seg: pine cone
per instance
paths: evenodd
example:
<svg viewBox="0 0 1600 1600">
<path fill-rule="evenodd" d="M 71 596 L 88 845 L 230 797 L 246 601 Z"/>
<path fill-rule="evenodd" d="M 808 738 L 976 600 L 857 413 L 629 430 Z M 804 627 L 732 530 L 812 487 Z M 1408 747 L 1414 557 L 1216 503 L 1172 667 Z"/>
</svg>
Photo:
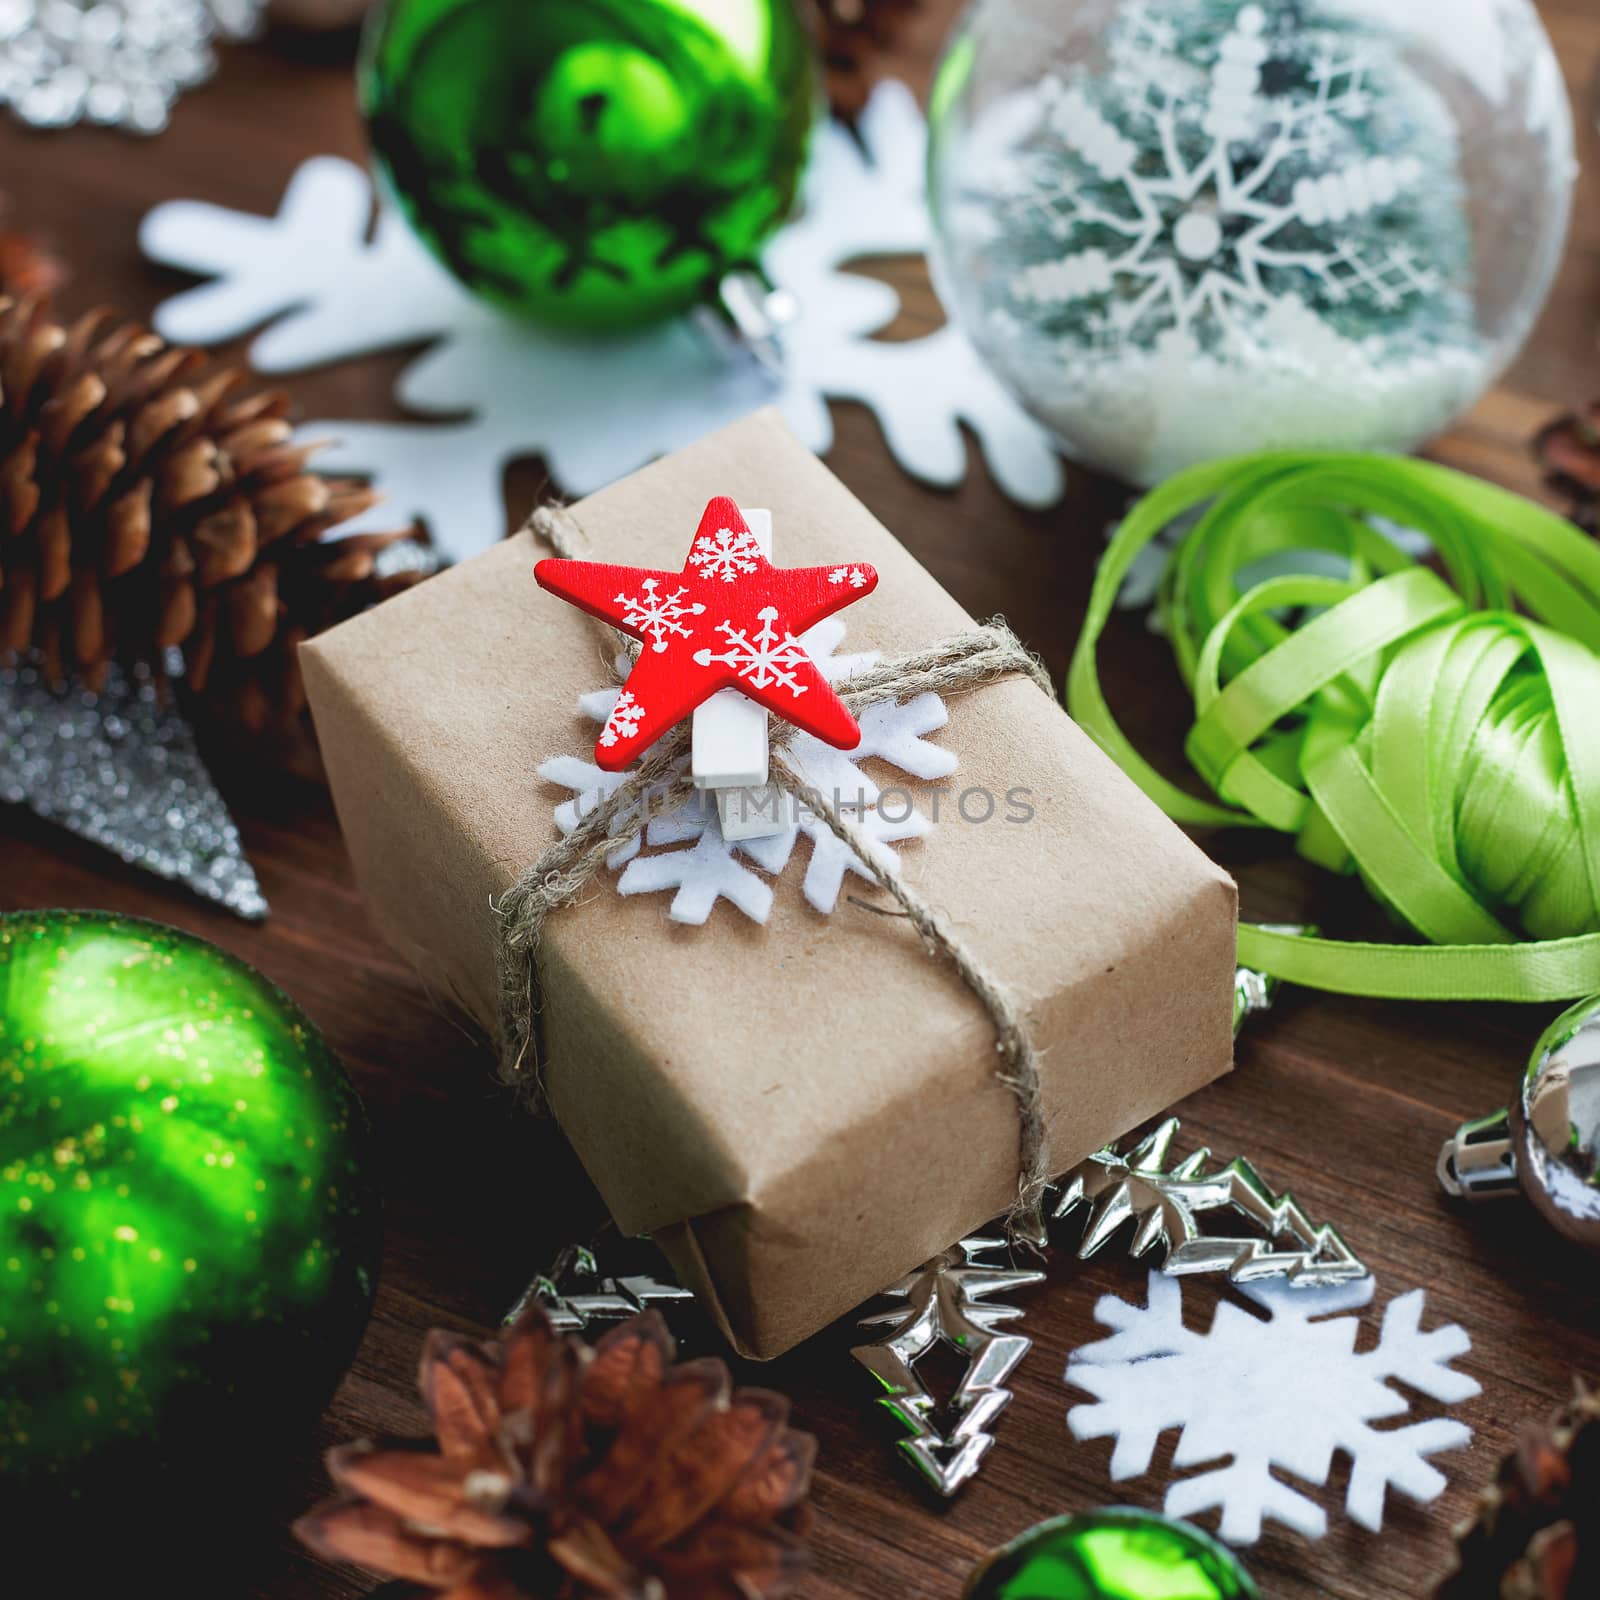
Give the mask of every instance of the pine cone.
<svg viewBox="0 0 1600 1600">
<path fill-rule="evenodd" d="M 296 722 L 305 704 L 295 655 L 299 641 L 416 580 L 414 574 L 386 580 L 374 572 L 379 551 L 409 534 L 364 535 L 322 544 L 321 535 L 374 503 L 377 496 L 359 484 L 326 480 L 305 470 L 316 447 L 291 444 L 286 395 L 242 393 L 239 370 L 205 373 L 206 359 L 97 310 L 66 328 L 50 319 L 38 300 L 0 300 L 0 654 L 36 649 L 53 675 L 97 684 L 113 654 L 159 662 L 165 651 L 182 647 L 187 685 L 251 731 Z"/>
<path fill-rule="evenodd" d="M 0 295 L 18 297 L 31 295 L 47 296 L 55 292 L 66 280 L 69 274 L 65 262 L 39 238 L 22 231 L 7 229 L 0 232 Z"/>
<path fill-rule="evenodd" d="M 874 84 L 877 59 L 893 42 L 897 30 L 922 6 L 922 0 L 812 0 L 826 73 L 829 102 L 836 114 L 852 118 L 862 110 Z"/>
<path fill-rule="evenodd" d="M 330 1452 L 328 1469 L 344 1494 L 296 1523 L 297 1536 L 323 1555 L 469 1600 L 768 1600 L 789 1590 L 805 1568 L 803 1530 L 814 1440 L 787 1427 L 788 1403 L 775 1393 L 732 1389 L 725 1365 L 709 1358 L 673 1366 L 674 1344 L 658 1313 L 645 1313 L 611 1331 L 594 1347 L 557 1334 L 535 1304 L 493 1343 L 481 1344 L 436 1331 L 425 1342 L 419 1385 L 435 1425 L 436 1449 L 420 1441 L 351 1445 Z"/>
<path fill-rule="evenodd" d="M 1600 400 L 1581 411 L 1556 419 L 1539 432 L 1534 442 L 1534 451 L 1546 473 L 1547 483 L 1555 492 L 1570 500 L 1570 518 L 1591 533 L 1600 533 Z"/>
<path fill-rule="evenodd" d="M 1457 1570 L 1438 1588 L 1435 1600 L 1585 1600 L 1600 1593 L 1600 1396 L 1580 1389 L 1574 1402 L 1549 1428 L 1529 1428 L 1515 1451 L 1502 1463 L 1494 1486 L 1483 1495 L 1477 1518 L 1457 1533 Z"/>
</svg>

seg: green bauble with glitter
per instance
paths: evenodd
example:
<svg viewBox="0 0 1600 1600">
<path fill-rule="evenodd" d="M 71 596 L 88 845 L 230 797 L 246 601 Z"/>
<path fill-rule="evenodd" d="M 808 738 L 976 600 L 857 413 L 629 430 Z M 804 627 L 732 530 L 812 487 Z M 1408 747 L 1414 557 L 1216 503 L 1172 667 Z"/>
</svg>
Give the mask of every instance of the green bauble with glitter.
<svg viewBox="0 0 1600 1600">
<path fill-rule="evenodd" d="M 393 194 L 423 240 L 467 287 L 532 317 L 570 329 L 615 330 L 652 322 L 708 300 L 726 273 L 750 265 L 793 206 L 819 101 L 813 47 L 791 0 L 390 0 L 371 19 L 359 83 L 375 152 Z"/>
<path fill-rule="evenodd" d="M 982 1562 L 969 1581 L 963 1600 L 1259 1600 L 1257 1588 L 1226 1548 L 1198 1529 L 1154 1514 L 1132 1510 L 1110 1510 L 1058 1518 L 1038 1525 Z"/>
<path fill-rule="evenodd" d="M 47 911 L 0 916 L 0 1490 L 49 1506 L 114 1485 L 118 1499 L 173 1474 L 215 1472 L 221 1443 L 232 1458 L 315 1418 L 354 1352 L 370 1309 L 381 1239 L 379 1206 L 367 1174 L 365 1114 L 340 1064 L 305 1014 L 261 976 L 215 947 L 168 927 L 94 913 Z"/>
</svg>

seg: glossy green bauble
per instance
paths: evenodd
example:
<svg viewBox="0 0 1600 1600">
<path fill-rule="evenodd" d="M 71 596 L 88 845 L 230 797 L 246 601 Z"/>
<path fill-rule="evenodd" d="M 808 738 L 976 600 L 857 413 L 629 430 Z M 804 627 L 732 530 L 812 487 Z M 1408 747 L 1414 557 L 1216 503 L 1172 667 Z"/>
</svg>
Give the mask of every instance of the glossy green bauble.
<svg viewBox="0 0 1600 1600">
<path fill-rule="evenodd" d="M 212 945 L 155 924 L 97 914 L 47 911 L 0 916 L 0 1487 L 51 1502 L 109 1481 L 133 1487 L 166 1470 L 215 1472 L 219 1461 L 258 1453 L 265 1437 L 313 1419 L 352 1356 L 370 1310 L 381 1235 L 379 1206 L 365 1169 L 365 1115 L 340 1064 L 304 1013 L 262 977 Z"/>
<path fill-rule="evenodd" d="M 1259 1600 L 1256 1586 L 1228 1551 L 1202 1531 L 1157 1515 L 1133 1510 L 1109 1510 L 1059 1518 L 1040 1524 L 989 1557 L 969 1579 L 965 1600 Z"/>
<path fill-rule="evenodd" d="M 369 24 L 359 82 L 373 144 L 389 185 L 422 239 L 467 286 L 526 314 L 570 329 L 613 330 L 654 321 L 706 300 L 727 271 L 750 264 L 793 206 L 818 102 L 814 52 L 792 0 L 388 0 Z"/>
</svg>

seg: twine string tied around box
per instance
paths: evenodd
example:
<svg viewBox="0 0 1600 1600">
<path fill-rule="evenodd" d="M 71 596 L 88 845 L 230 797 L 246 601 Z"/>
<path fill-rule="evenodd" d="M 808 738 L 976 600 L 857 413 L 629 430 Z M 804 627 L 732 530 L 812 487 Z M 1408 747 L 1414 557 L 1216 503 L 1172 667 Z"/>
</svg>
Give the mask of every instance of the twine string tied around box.
<svg viewBox="0 0 1600 1600">
<path fill-rule="evenodd" d="M 497 902 L 501 1076 L 542 1104 L 545 1089 L 537 1036 L 539 1001 L 537 959 L 545 924 L 554 910 L 574 904 L 615 852 L 640 838 L 653 806 L 686 800 L 696 793 L 687 768 L 692 733 L 687 723 L 674 728 L 653 746 L 617 787 L 542 855 Z M 775 720 L 772 738 L 772 776 L 788 804 L 804 804 L 856 855 L 878 887 L 894 899 L 930 954 L 947 962 L 983 1007 L 995 1031 L 995 1078 L 1014 1099 L 1019 1124 L 1017 1193 L 1007 1223 L 1013 1241 L 1036 1245 L 1043 1241 L 1042 1202 L 1051 1177 L 1037 1057 L 1021 1009 L 1006 987 L 992 975 L 942 912 L 914 888 L 836 802 L 810 786 L 789 749 L 793 728 Z M 882 660 L 836 687 L 852 713 L 874 703 L 929 692 L 952 694 L 1021 674 L 1055 699 L 1048 671 L 1002 620 L 996 619 L 914 652 Z M 572 515 L 557 505 L 536 508 L 524 528 L 564 559 L 583 559 L 587 542 Z M 623 663 L 637 656 L 638 642 L 602 623 L 610 639 L 609 665 L 620 683 Z"/>
</svg>

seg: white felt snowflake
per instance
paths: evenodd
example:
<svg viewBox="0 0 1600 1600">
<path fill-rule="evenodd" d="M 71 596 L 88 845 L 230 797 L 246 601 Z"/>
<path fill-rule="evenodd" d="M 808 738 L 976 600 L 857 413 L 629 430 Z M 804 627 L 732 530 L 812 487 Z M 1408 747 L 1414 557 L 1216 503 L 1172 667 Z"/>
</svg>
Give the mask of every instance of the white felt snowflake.
<svg viewBox="0 0 1600 1600">
<path fill-rule="evenodd" d="M 697 538 L 688 560 L 705 576 L 718 578 L 727 583 L 734 583 L 740 575 L 755 572 L 761 558 L 761 549 L 753 535 L 747 531 L 723 528 Z"/>
<path fill-rule="evenodd" d="M 1017 270 L 1010 287 L 1018 302 L 1064 306 L 1107 297 L 1118 282 L 1127 286 L 1101 313 L 1103 343 L 1175 338 L 1196 348 L 1243 337 L 1274 304 L 1314 291 L 1330 306 L 1360 299 L 1382 312 L 1436 289 L 1440 276 L 1405 243 L 1379 243 L 1355 230 L 1420 183 L 1425 168 L 1413 155 L 1383 154 L 1323 165 L 1338 130 L 1362 122 L 1372 110 L 1366 63 L 1358 52 L 1321 51 L 1310 65 L 1308 89 L 1276 94 L 1267 85 L 1275 48 L 1261 5 L 1243 4 L 1207 69 L 1183 58 L 1174 25 L 1139 4 L 1113 42 L 1116 82 L 1161 156 L 1152 166 L 1141 147 L 1106 119 L 1080 77 L 1049 78 L 1044 89 L 1046 139 L 1013 179 L 1010 205 L 1042 218 L 1064 254 Z M 1291 161 L 1298 176 L 1288 185 L 1278 177 Z"/>
<path fill-rule="evenodd" d="M 808 805 L 785 804 L 783 831 L 769 837 L 731 843 L 723 838 L 713 798 L 697 794 L 684 804 L 650 819 L 643 838 L 617 847 L 607 864 L 621 872 L 617 892 L 628 895 L 674 891 L 669 916 L 680 923 L 703 924 L 721 899 L 756 921 L 766 922 L 774 900 L 769 880 L 785 871 L 802 836 L 811 846 L 802 888 L 807 902 L 821 914 L 833 912 L 848 872 L 871 879 L 865 867 Z M 858 748 L 847 753 L 797 733 L 788 748 L 809 789 L 848 815 L 889 865 L 899 865 L 893 844 L 925 837 L 934 826 L 903 791 L 888 797 L 859 763 L 873 758 L 927 783 L 952 774 L 958 765 L 955 755 L 926 739 L 946 724 L 947 710 L 938 694 L 923 693 L 902 704 L 887 700 L 869 705 L 857 716 L 863 738 Z M 566 755 L 543 762 L 539 775 L 573 794 L 554 810 L 558 828 L 568 834 L 623 782 L 626 774 L 605 772 L 589 760 Z M 834 684 L 875 663 L 876 654 L 836 655 L 846 627 L 837 617 L 816 625 L 798 641 Z M 627 691 L 610 688 L 583 696 L 579 706 L 585 716 L 608 727 Z"/>
<path fill-rule="evenodd" d="M 306 435 L 339 440 L 318 462 L 328 472 L 369 474 L 387 503 L 339 531 L 394 526 L 396 517 L 422 516 L 442 551 L 459 560 L 484 548 L 503 534 L 502 476 L 510 462 L 538 453 L 567 494 L 585 495 L 766 405 L 777 405 L 805 444 L 820 454 L 832 447 L 831 399 L 859 401 L 876 412 L 890 448 L 907 472 L 941 487 L 955 487 L 968 472 L 967 424 L 1002 490 L 1030 507 L 1054 504 L 1065 486 L 1061 460 L 1046 431 L 1009 397 L 953 324 L 923 338 L 890 342 L 873 337 L 900 314 L 900 298 L 889 286 L 845 268 L 863 258 L 922 254 L 930 239 L 924 175 L 927 136 L 923 117 L 903 84 L 879 87 L 855 131 L 829 123 L 816 139 L 804 213 L 775 237 L 764 260 L 771 279 L 794 296 L 801 314 L 783 333 L 781 373 L 718 349 L 688 317 L 625 337 L 579 337 L 520 321 L 474 298 L 436 263 L 395 212 L 383 208 L 372 228 L 373 188 L 361 168 L 331 157 L 313 158 L 297 170 L 274 218 L 184 200 L 158 206 L 144 220 L 140 242 L 150 258 L 215 280 L 171 298 L 156 311 L 156 328 L 173 341 L 205 345 L 227 341 L 273 320 L 250 350 L 263 373 L 292 372 L 375 352 L 429 343 L 398 380 L 397 399 L 423 422 L 309 423 Z"/>
<path fill-rule="evenodd" d="M 1314 1485 L 1326 1484 L 1336 1451 L 1352 1460 L 1346 1511 L 1361 1526 L 1379 1531 L 1389 1489 L 1426 1504 L 1442 1493 L 1447 1480 L 1427 1458 L 1470 1442 L 1468 1426 L 1442 1417 L 1399 1427 L 1373 1427 L 1407 1414 L 1411 1404 L 1394 1381 L 1441 1402 L 1456 1403 L 1478 1394 L 1479 1384 L 1449 1364 L 1471 1348 L 1467 1333 L 1455 1324 L 1423 1332 L 1423 1290 L 1401 1295 L 1387 1305 L 1376 1345 L 1358 1350 L 1359 1317 L 1334 1315 L 1367 1306 L 1375 1290 L 1371 1277 L 1322 1291 L 1269 1280 L 1241 1290 L 1268 1314 L 1261 1318 L 1224 1298 L 1204 1334 L 1184 1326 L 1180 1280 L 1152 1272 L 1146 1307 L 1105 1296 L 1095 1311 L 1112 1336 L 1076 1351 L 1067 1368 L 1067 1380 L 1096 1398 L 1069 1411 L 1068 1424 L 1078 1440 L 1116 1438 L 1110 1476 L 1119 1482 L 1148 1472 L 1160 1433 L 1181 1427 L 1172 1466 L 1205 1468 L 1170 1484 L 1163 1509 L 1177 1518 L 1220 1509 L 1222 1538 L 1236 1544 L 1254 1543 L 1269 1517 L 1315 1539 L 1327 1531 L 1324 1510 L 1273 1470 Z"/>
</svg>

